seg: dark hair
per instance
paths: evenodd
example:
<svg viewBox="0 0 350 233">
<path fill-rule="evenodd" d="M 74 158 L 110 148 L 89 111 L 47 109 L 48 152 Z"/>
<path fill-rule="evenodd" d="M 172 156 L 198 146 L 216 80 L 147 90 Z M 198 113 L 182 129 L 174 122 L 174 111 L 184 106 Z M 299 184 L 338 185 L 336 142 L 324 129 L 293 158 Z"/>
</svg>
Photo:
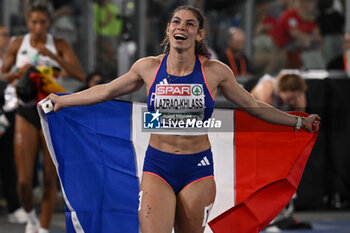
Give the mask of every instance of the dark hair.
<svg viewBox="0 0 350 233">
<path fill-rule="evenodd" d="M 34 12 L 39 11 L 45 13 L 46 13 L 47 16 L 50 20 L 50 13 L 46 5 L 40 3 L 40 2 L 36 2 L 31 5 L 30 6 L 27 13 L 27 19 L 29 15 Z"/>
<path fill-rule="evenodd" d="M 183 5 L 185 6 L 180 6 L 175 9 L 171 14 L 171 16 L 168 23 L 169 24 L 171 20 L 178 11 L 183 10 L 190 10 L 196 17 L 199 23 L 199 30 L 204 29 L 205 29 L 205 22 L 206 20 L 204 16 L 200 10 L 194 7 L 187 5 Z M 208 45 L 206 40 L 204 37 L 204 39 L 198 42 L 196 40 L 195 49 L 195 54 L 203 55 L 204 56 L 208 58 L 212 57 L 208 49 Z M 160 46 L 164 46 L 164 53 L 169 53 L 170 49 L 170 42 L 168 37 L 167 34 L 162 42 Z"/>
</svg>

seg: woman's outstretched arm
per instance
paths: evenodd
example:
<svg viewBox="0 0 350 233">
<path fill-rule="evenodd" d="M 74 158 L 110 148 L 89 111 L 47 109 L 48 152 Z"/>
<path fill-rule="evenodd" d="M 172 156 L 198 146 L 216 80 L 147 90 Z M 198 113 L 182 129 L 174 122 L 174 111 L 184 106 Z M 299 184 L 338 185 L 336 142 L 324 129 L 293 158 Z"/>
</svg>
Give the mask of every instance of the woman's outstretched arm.
<svg viewBox="0 0 350 233">
<path fill-rule="evenodd" d="M 238 85 L 230 68 L 225 65 L 218 63 L 216 69 L 218 70 L 215 72 L 220 72 L 221 78 L 219 85 L 219 87 L 222 93 L 226 98 L 251 115 L 267 122 L 277 124 L 295 127 L 298 121 L 297 117 L 279 110 L 263 102 L 256 100 L 253 96 L 240 86 Z M 306 118 L 302 118 L 301 127 L 305 129 L 310 132 L 314 132 L 319 130 L 319 123 L 320 117 L 316 114 L 311 114 Z"/>
<path fill-rule="evenodd" d="M 44 99 L 47 100 L 51 100 L 54 104 L 54 111 L 57 111 L 62 108 L 67 107 L 83 105 L 90 105 L 106 101 L 111 100 L 117 97 L 137 90 L 144 84 L 141 74 L 142 74 L 141 70 L 146 68 L 148 62 L 146 57 L 136 62 L 131 68 L 128 73 L 106 84 L 97 85 L 83 91 L 68 95 L 58 96 L 54 94 L 51 94 Z"/>
</svg>

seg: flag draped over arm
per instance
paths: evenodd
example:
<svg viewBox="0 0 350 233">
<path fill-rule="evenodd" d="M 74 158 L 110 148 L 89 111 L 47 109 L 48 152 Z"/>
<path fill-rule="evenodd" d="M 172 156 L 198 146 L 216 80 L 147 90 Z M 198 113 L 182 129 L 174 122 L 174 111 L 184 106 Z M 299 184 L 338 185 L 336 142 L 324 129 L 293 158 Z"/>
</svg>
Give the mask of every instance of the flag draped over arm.
<svg viewBox="0 0 350 233">
<path fill-rule="evenodd" d="M 98 232 L 139 233 L 138 210 L 139 179 L 142 174 L 143 159 L 150 133 L 142 132 L 142 110 L 146 105 L 116 101 L 109 101 L 98 105 L 66 108 L 46 115 L 40 110 L 41 120 L 45 137 L 60 180 L 66 206 L 66 232 Z M 215 109 L 214 118 L 224 115 L 232 120 L 232 129 L 226 129 L 226 132 L 209 132 L 214 158 L 214 170 L 217 187 L 217 195 L 210 217 L 209 227 L 206 227 L 205 232 L 225 233 L 230 232 L 248 233 L 259 232 L 269 223 L 288 202 L 296 190 L 306 162 L 317 135 L 304 132 L 295 133 L 292 128 L 269 124 L 251 117 L 240 111 Z"/>
</svg>

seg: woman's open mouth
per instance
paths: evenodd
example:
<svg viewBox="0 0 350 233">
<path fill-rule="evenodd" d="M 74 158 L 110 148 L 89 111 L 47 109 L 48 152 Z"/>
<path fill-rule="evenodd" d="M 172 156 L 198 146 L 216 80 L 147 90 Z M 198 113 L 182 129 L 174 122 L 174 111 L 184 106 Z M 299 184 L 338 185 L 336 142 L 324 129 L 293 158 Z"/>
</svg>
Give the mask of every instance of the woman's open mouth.
<svg viewBox="0 0 350 233">
<path fill-rule="evenodd" d="M 177 33 L 177 34 L 174 35 L 174 38 L 178 41 L 183 41 L 187 39 L 187 37 L 185 35 Z"/>
</svg>

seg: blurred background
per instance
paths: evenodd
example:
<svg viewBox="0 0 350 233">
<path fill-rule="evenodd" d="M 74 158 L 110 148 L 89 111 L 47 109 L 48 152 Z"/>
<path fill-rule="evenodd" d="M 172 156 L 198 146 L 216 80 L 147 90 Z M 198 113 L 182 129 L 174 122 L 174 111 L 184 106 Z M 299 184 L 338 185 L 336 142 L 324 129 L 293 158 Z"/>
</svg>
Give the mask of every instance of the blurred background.
<svg viewBox="0 0 350 233">
<path fill-rule="evenodd" d="M 350 56 L 350 0 L 192 0 L 175 1 L 166 0 L 41 0 L 51 10 L 51 19 L 50 34 L 66 39 L 72 47 L 82 66 L 88 80 L 85 84 L 67 76 L 62 80 L 64 87 L 71 93 L 99 83 L 108 82 L 127 72 L 134 61 L 145 56 L 155 56 L 162 53 L 163 49 L 160 45 L 164 37 L 167 21 L 173 9 L 182 4 L 188 4 L 201 8 L 207 19 L 207 38 L 212 57 L 228 64 L 236 75 L 237 81 L 250 92 L 264 75 L 277 76 L 281 71 L 296 73 L 304 79 L 308 87 L 306 93 L 306 112 L 319 114 L 322 119 L 322 128 L 306 168 L 293 204 L 296 212 L 302 220 L 313 222 L 324 219 L 324 212 L 331 219 L 346 219 L 341 223 L 348 228 L 350 220 L 350 147 L 350 69 L 348 56 Z M 28 32 L 26 25 L 26 12 L 31 0 L 0 0 L 0 23 L 8 27 L 10 36 L 19 36 Z M 61 196 L 52 225 L 53 232 L 64 232 L 64 206 Z M 6 220 L 6 202 L 3 198 L 4 190 L 0 189 L 0 232 L 15 232 Z M 38 155 L 34 183 L 34 198 L 40 200 L 42 183 L 42 158 Z M 126 100 L 145 102 L 145 89 L 120 98 Z M 296 29 L 299 22 L 285 14 L 293 8 L 305 22 L 304 28 Z M 223 108 L 235 108 L 220 95 L 216 98 L 216 106 Z M 109 17 L 101 13 L 105 7 Z"/>
</svg>

